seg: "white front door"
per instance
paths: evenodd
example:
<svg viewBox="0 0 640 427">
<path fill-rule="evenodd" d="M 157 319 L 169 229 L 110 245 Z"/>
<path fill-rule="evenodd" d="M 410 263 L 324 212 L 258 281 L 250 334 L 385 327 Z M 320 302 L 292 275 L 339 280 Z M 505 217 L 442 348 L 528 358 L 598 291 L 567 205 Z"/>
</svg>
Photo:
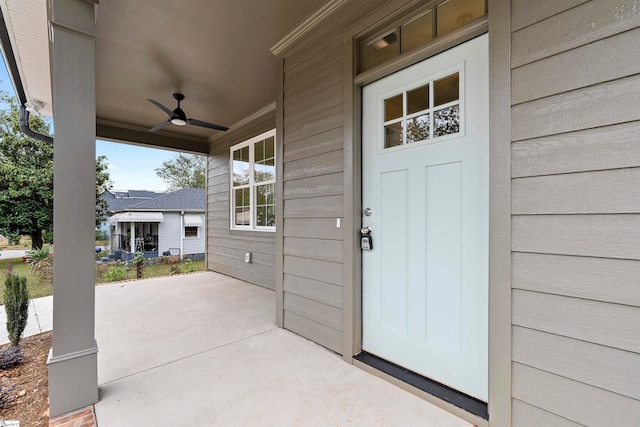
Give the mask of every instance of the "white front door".
<svg viewBox="0 0 640 427">
<path fill-rule="evenodd" d="M 363 227 L 371 227 L 373 250 L 363 250 L 363 350 L 484 401 L 488 394 L 488 212 L 488 36 L 484 35 L 373 83 L 363 88 Z"/>
</svg>

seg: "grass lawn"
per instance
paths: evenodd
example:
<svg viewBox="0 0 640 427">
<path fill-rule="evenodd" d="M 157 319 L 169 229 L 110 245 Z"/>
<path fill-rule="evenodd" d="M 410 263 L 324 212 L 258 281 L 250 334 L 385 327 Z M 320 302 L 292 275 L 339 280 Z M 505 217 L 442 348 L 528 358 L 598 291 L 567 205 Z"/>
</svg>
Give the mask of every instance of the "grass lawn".
<svg viewBox="0 0 640 427">
<path fill-rule="evenodd" d="M 142 279 L 182 274 L 184 273 L 205 271 L 205 261 L 195 261 L 190 263 L 164 264 L 158 263 L 154 265 L 144 265 Z M 131 264 L 111 263 L 113 264 L 96 264 L 96 284 L 107 283 L 116 281 L 136 279 L 136 267 Z"/>
<path fill-rule="evenodd" d="M 41 278 L 32 273 L 30 264 L 23 263 L 21 258 L 7 259 L 0 260 L 0 273 L 5 272 L 8 264 L 13 264 L 13 270 L 18 274 L 27 278 L 30 299 L 53 295 L 53 286 L 44 282 Z M 191 263 L 165 264 L 160 264 L 145 266 L 143 270 L 143 278 L 149 278 L 182 274 L 190 272 L 197 272 L 206 270 L 204 261 L 196 261 Z M 136 271 L 135 266 L 119 264 L 121 265 L 96 264 L 96 284 L 101 284 L 115 281 L 136 279 Z M 3 305 L 4 301 L 3 295 L 4 291 L 4 274 L 0 274 L 0 305 Z M 109 275 L 108 271 L 112 268 L 120 269 L 116 273 Z"/>
<path fill-rule="evenodd" d="M 8 239 L 4 236 L 0 236 L 0 250 L 5 249 L 16 249 L 18 250 L 23 249 L 27 249 L 27 250 L 31 249 L 31 238 L 27 236 L 21 236 L 20 245 L 9 245 Z"/>
<path fill-rule="evenodd" d="M 53 289 L 51 285 L 46 283 L 40 278 L 31 272 L 31 265 L 22 262 L 22 258 L 16 258 L 14 259 L 4 259 L 0 260 L 0 272 L 5 272 L 7 264 L 12 264 L 15 272 L 21 276 L 25 276 L 27 279 L 30 298 L 37 298 L 45 296 L 52 295 Z M 1 281 L 0 284 L 0 305 L 4 304 L 3 292 L 4 294 L 4 274 L 0 274 Z"/>
</svg>

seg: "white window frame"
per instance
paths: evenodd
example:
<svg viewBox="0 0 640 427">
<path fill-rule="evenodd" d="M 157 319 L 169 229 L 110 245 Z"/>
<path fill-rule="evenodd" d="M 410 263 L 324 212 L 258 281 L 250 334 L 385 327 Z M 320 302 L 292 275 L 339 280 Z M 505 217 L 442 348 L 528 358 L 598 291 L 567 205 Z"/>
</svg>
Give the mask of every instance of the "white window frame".
<svg viewBox="0 0 640 427">
<path fill-rule="evenodd" d="M 230 230 L 242 230 L 272 232 L 276 231 L 276 226 L 256 226 L 256 186 L 261 185 L 276 184 L 276 173 L 274 173 L 274 179 L 257 183 L 256 184 L 254 174 L 255 148 L 256 143 L 271 137 L 274 137 L 274 169 L 277 162 L 275 145 L 276 143 L 276 130 L 273 129 L 250 139 L 230 147 L 230 200 Z M 251 172 L 249 175 L 249 183 L 241 186 L 234 187 L 233 176 L 233 152 L 248 146 L 249 148 L 249 169 Z M 250 217 L 250 225 L 239 225 L 235 224 L 235 190 L 249 187 L 250 191 L 250 203 L 249 207 Z"/>
<path fill-rule="evenodd" d="M 200 226 L 183 226 L 183 238 L 186 239 L 199 239 L 200 237 Z M 196 236 L 187 236 L 186 233 L 186 229 L 188 228 L 196 228 L 197 234 L 196 232 Z"/>
</svg>

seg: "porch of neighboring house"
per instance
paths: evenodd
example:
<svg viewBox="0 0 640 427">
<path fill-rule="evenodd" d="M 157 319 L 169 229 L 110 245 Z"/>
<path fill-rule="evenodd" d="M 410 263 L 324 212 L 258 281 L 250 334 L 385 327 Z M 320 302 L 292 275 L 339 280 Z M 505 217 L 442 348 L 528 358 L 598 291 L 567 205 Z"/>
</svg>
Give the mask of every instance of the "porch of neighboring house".
<svg viewBox="0 0 640 427">
<path fill-rule="evenodd" d="M 98 358 L 98 380 L 101 398 L 95 407 L 97 425 L 111 426 L 184 425 L 263 426 L 290 425 L 349 425 L 358 426 L 411 425 L 447 427 L 470 425 L 453 415 L 389 383 L 343 361 L 341 356 L 274 324 L 274 292 L 218 273 L 206 272 L 186 276 L 152 279 L 123 284 L 96 287 L 96 337 L 101 346 Z"/>
<path fill-rule="evenodd" d="M 112 216 L 107 222 L 111 224 L 110 247 L 109 259 L 129 260 L 135 252 L 142 252 L 146 258 L 153 258 L 159 255 L 158 247 L 159 241 L 159 224 L 163 219 L 163 214 L 159 212 L 124 212 Z"/>
</svg>

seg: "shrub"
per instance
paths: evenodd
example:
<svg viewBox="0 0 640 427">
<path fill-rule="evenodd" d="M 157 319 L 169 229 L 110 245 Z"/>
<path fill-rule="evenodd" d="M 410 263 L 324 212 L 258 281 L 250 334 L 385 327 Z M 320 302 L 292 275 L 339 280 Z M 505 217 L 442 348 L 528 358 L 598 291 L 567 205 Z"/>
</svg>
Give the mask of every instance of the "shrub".
<svg viewBox="0 0 640 427">
<path fill-rule="evenodd" d="M 186 259 L 184 263 L 184 272 L 186 273 L 190 273 L 195 271 L 195 265 L 191 259 Z"/>
<path fill-rule="evenodd" d="M 0 386 L 0 409 L 5 409 L 8 405 L 13 399 L 13 398 L 10 393 L 14 390 L 15 386 L 16 385 L 12 385 L 8 387 L 1 385 Z"/>
<path fill-rule="evenodd" d="M 128 276 L 127 266 L 120 262 L 115 262 L 109 266 L 103 277 L 105 281 L 110 282 L 126 280 Z"/>
<path fill-rule="evenodd" d="M 51 230 L 43 230 L 42 233 L 43 242 L 49 244 L 53 244 L 53 231 Z"/>
<path fill-rule="evenodd" d="M 10 346 L 0 350 L 0 369 L 4 370 L 18 364 L 22 361 L 24 357 L 21 349 L 21 347 Z"/>
<path fill-rule="evenodd" d="M 7 329 L 10 342 L 14 346 L 18 345 L 27 324 L 28 316 L 29 294 L 27 287 L 27 281 L 26 277 L 21 277 L 14 273 L 6 275 L 5 281 L 4 302 L 7 319 Z"/>
<path fill-rule="evenodd" d="M 53 261 L 52 254 L 49 247 L 44 247 L 41 249 L 32 250 L 27 252 L 27 257 L 30 261 L 31 265 L 31 269 L 33 273 L 43 279 L 48 283 L 51 283 L 53 278 Z"/>
<path fill-rule="evenodd" d="M 96 230 L 95 233 L 95 240 L 98 241 L 107 241 L 108 239 L 108 235 L 106 231 L 104 230 Z"/>
<path fill-rule="evenodd" d="M 180 266 L 175 264 L 170 266 L 170 275 L 181 274 L 182 272 Z"/>
<path fill-rule="evenodd" d="M 145 262 L 145 258 L 142 252 L 138 251 L 137 251 L 134 256 L 132 260 L 132 261 L 136 268 L 136 278 L 140 280 L 143 276 L 143 270 Z"/>
<path fill-rule="evenodd" d="M 13 233 L 8 233 L 7 235 L 8 245 L 12 245 L 15 246 L 20 245 L 21 237 L 19 234 Z"/>
</svg>

